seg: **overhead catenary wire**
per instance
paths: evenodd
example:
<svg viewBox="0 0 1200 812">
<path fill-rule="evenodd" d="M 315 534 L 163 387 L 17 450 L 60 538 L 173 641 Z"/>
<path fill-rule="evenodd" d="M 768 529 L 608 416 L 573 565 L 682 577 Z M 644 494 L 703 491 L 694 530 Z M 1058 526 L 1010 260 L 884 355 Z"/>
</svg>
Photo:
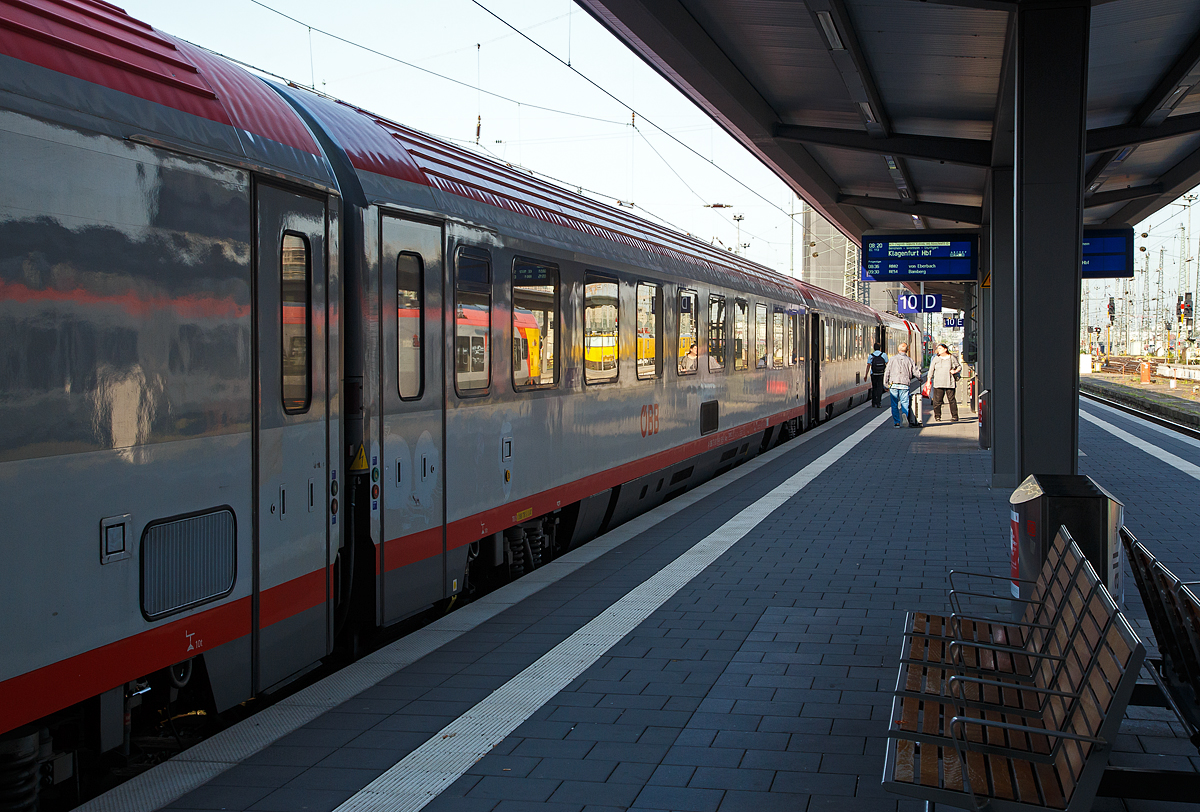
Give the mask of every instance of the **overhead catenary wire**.
<svg viewBox="0 0 1200 812">
<path fill-rule="evenodd" d="M 648 140 L 646 134 L 636 127 L 637 110 L 549 50 L 528 35 L 476 0 L 472 2 L 515 34 L 526 40 L 631 112 L 631 122 L 623 122 L 527 102 L 483 88 L 480 81 L 480 71 L 477 62 L 477 83 L 473 84 L 437 72 L 354 41 L 303 21 L 260 0 L 249 0 L 255 5 L 305 28 L 311 37 L 313 31 L 344 44 L 448 82 L 515 105 L 545 112 L 624 127 L 631 127 L 693 195 L 702 200 L 701 196 Z M 646 122 L 678 145 L 715 168 L 725 176 L 786 217 L 792 215 L 709 157 L 705 156 L 657 123 L 641 115 Z M 692 232 L 675 225 L 664 218 L 639 205 L 640 210 L 674 229 L 693 236 Z M 295 81 L 240 60 L 231 59 L 239 64 L 284 81 Z M 634 206 L 631 202 L 616 196 L 588 190 L 590 193 L 616 201 L 619 205 Z M 784 244 L 747 231 L 747 235 L 762 244 L 775 246 Z M 495 158 L 505 160 L 479 143 L 464 142 L 484 149 Z M 540 173 L 536 173 L 568 187 L 578 186 Z M 316 91 L 314 73 L 310 87 Z M 728 218 L 722 217 L 726 224 L 733 226 Z M 477 55 L 480 47 L 476 44 Z"/>
<path fill-rule="evenodd" d="M 284 12 L 270 6 L 260 0 L 248 0 L 253 4 L 310 30 L 352 47 L 358 48 L 377 56 L 463 87 L 477 91 L 482 94 L 514 104 L 556 114 L 600 122 L 620 126 L 628 126 L 625 122 L 554 108 L 522 101 L 437 72 L 340 36 L 316 26 L 312 26 Z"/>
<path fill-rule="evenodd" d="M 594 80 L 525 33 L 486 6 L 479 0 L 470 0 L 479 8 L 516 33 L 601 92 L 690 152 L 716 168 L 728 178 L 760 199 L 769 206 L 787 216 L 788 212 L 774 202 L 727 170 L 722 167 L 650 119 Z"/>
</svg>

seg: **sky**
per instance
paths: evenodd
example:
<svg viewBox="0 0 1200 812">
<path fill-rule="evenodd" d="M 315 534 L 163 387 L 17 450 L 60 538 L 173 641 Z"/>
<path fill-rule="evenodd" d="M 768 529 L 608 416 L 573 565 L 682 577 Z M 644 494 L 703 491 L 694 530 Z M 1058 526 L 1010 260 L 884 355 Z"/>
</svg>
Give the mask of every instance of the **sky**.
<svg viewBox="0 0 1200 812">
<path fill-rule="evenodd" d="M 398 122 L 535 171 L 592 196 L 731 249 L 787 275 L 800 267 L 803 237 L 789 214 L 801 208 L 791 189 L 688 100 L 570 0 L 222 0 L 126 0 L 120 4 L 127 12 L 166 32 L 285 79 L 310 86 Z M 1156 272 L 1161 254 L 1166 298 L 1171 302 L 1180 285 L 1180 222 L 1187 226 L 1190 206 L 1172 204 L 1137 226 L 1139 270 L 1148 255 Z M 1089 320 L 1103 319 L 1109 296 L 1119 293 L 1118 281 L 1088 281 Z M 1195 210 L 1187 256 L 1198 257 L 1200 210 Z M 1198 261 L 1184 262 L 1188 290 L 1195 290 Z M 819 244 L 809 250 L 821 252 L 837 246 Z"/>
</svg>

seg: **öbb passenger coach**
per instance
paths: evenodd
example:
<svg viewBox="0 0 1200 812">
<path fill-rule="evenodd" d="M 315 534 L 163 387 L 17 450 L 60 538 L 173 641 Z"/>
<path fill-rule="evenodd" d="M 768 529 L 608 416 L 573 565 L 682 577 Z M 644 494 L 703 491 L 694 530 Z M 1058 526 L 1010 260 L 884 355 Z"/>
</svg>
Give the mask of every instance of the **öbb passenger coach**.
<svg viewBox="0 0 1200 812">
<path fill-rule="evenodd" d="M 478 579 L 514 577 L 867 398 L 866 357 L 874 340 L 922 346 L 913 326 L 333 99 L 269 81 L 139 22 L 100 0 L 0 0 L 0 481 L 5 517 L 0 595 L 0 741 L 50 733 L 53 751 L 120 746 L 130 706 L 190 683 L 216 711 L 278 688 L 317 664 L 342 642 L 456 596 Z"/>
</svg>

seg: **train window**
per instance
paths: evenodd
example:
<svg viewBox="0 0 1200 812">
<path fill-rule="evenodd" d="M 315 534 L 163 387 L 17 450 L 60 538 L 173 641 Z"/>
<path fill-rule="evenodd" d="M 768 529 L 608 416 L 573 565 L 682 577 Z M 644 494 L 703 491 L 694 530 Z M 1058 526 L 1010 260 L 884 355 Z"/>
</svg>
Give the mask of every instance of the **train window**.
<svg viewBox="0 0 1200 812">
<path fill-rule="evenodd" d="M 311 404 L 311 374 L 310 353 L 312 326 L 311 287 L 311 266 L 307 239 L 299 234 L 285 233 L 282 238 L 281 253 L 281 394 L 284 411 L 290 414 L 304 413 Z"/>
<path fill-rule="evenodd" d="M 460 246 L 456 258 L 455 356 L 455 385 L 460 394 L 478 395 L 485 394 L 490 385 L 491 351 L 490 343 L 491 289 L 490 256 L 486 251 Z"/>
<path fill-rule="evenodd" d="M 423 391 L 423 352 L 424 338 L 423 263 L 420 255 L 409 252 L 401 252 L 397 259 L 397 378 L 398 394 L 402 400 L 420 399 Z"/>
<path fill-rule="evenodd" d="M 736 298 L 734 312 L 734 370 L 746 370 L 749 366 L 749 344 L 750 338 L 748 332 L 748 302 Z"/>
<path fill-rule="evenodd" d="M 800 364 L 805 360 L 805 354 L 804 337 L 801 329 L 800 318 L 800 314 L 794 313 L 789 315 L 788 324 L 788 328 L 791 332 L 792 338 L 789 342 L 789 347 L 792 347 L 792 351 L 793 363 Z"/>
<path fill-rule="evenodd" d="M 678 296 L 677 328 L 678 344 L 678 374 L 683 375 L 695 374 L 698 369 L 698 296 L 694 291 L 680 290 Z"/>
<path fill-rule="evenodd" d="M 785 365 L 786 350 L 790 342 L 787 342 L 785 334 L 785 315 L 783 311 L 776 309 L 772 315 L 772 366 L 779 369 Z M 790 366 L 790 358 L 786 362 Z"/>
<path fill-rule="evenodd" d="M 755 305 L 754 332 L 754 355 L 756 368 L 765 369 L 768 365 L 768 309 L 766 305 L 760 303 Z"/>
<path fill-rule="evenodd" d="M 795 365 L 796 361 L 796 340 L 794 328 L 795 314 L 787 314 L 780 312 L 780 316 L 782 323 L 783 336 L 782 349 L 778 352 L 782 357 L 784 367 L 789 367 Z"/>
<path fill-rule="evenodd" d="M 662 323 L 659 314 L 661 310 L 661 285 L 639 282 L 636 287 L 636 374 L 639 379 L 650 379 L 659 376 L 661 369 L 659 348 L 661 344 Z"/>
<path fill-rule="evenodd" d="M 615 279 L 589 273 L 585 277 L 584 353 L 585 359 L 585 383 L 593 384 L 616 381 L 618 377 L 618 285 Z"/>
<path fill-rule="evenodd" d="M 513 382 L 516 389 L 555 386 L 558 380 L 556 363 L 559 327 L 557 317 L 559 310 L 559 275 L 557 266 L 516 257 L 513 263 L 512 275 L 513 361 Z"/>
<path fill-rule="evenodd" d="M 708 344 L 708 364 L 710 372 L 724 370 L 726 362 L 726 299 L 722 296 L 710 294 L 709 305 Z"/>
</svg>

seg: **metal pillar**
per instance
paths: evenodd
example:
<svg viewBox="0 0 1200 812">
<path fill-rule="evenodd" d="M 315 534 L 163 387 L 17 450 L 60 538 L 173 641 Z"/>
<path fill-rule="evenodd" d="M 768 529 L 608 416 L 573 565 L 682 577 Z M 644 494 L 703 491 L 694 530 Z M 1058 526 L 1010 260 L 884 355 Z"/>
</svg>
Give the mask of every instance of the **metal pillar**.
<svg viewBox="0 0 1200 812">
<path fill-rule="evenodd" d="M 1019 426 L 1017 422 L 1016 304 L 1015 225 L 1014 210 L 1015 188 L 1015 173 L 1013 167 L 993 167 L 990 204 L 992 215 L 989 246 L 992 272 L 990 293 L 989 344 L 990 349 L 989 420 L 992 430 L 992 487 L 998 489 L 1013 489 L 1019 484 L 1016 449 Z"/>
<path fill-rule="evenodd" d="M 1032 0 L 1019 4 L 1016 13 L 1016 215 L 1015 292 L 1017 475 L 1022 480 L 1029 474 L 1075 474 L 1078 468 L 1078 351 L 1085 139 L 1090 0 Z"/>
</svg>

